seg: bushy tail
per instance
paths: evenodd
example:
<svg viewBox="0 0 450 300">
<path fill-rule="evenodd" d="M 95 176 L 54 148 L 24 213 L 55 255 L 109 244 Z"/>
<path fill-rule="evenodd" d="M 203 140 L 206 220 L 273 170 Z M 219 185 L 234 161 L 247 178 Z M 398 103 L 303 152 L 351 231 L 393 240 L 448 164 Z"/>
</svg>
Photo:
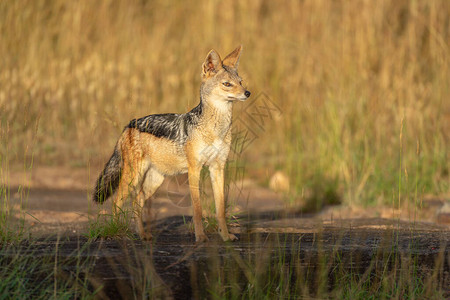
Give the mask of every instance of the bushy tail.
<svg viewBox="0 0 450 300">
<path fill-rule="evenodd" d="M 93 195 L 93 200 L 98 203 L 102 203 L 108 199 L 114 192 L 118 187 L 122 170 L 122 159 L 119 151 L 116 146 L 112 156 L 106 164 L 97 181 L 95 189 Z"/>
</svg>

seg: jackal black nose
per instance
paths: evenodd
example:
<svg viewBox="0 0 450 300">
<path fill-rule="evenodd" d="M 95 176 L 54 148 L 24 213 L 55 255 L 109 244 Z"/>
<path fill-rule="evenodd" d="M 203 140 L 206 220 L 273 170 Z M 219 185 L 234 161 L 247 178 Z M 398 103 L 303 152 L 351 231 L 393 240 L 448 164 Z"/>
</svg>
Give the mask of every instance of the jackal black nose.
<svg viewBox="0 0 450 300">
<path fill-rule="evenodd" d="M 244 93 L 247 98 L 250 97 L 251 93 L 249 91 L 245 91 L 245 93 Z"/>
</svg>

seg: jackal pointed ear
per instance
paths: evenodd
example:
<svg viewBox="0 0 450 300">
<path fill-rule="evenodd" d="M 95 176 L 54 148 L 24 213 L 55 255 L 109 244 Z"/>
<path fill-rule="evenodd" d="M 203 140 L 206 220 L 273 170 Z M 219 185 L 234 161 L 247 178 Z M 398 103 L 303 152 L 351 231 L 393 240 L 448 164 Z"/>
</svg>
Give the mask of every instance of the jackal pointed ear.
<svg viewBox="0 0 450 300">
<path fill-rule="evenodd" d="M 240 55 L 242 48 L 243 48 L 242 45 L 239 45 L 235 50 L 225 57 L 222 63 L 227 66 L 234 68 L 237 68 L 238 66 Z"/>
<path fill-rule="evenodd" d="M 208 54 L 203 64 L 203 67 L 202 74 L 204 77 L 208 77 L 218 72 L 222 67 L 222 62 L 220 56 L 215 50 L 211 50 Z"/>
</svg>

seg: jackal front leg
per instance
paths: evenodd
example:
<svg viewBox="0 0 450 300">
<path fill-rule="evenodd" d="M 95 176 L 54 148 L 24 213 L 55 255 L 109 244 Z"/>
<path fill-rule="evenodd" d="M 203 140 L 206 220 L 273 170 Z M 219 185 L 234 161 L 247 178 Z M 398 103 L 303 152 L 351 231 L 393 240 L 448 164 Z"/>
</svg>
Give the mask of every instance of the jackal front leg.
<svg viewBox="0 0 450 300">
<path fill-rule="evenodd" d="M 195 232 L 196 242 L 201 242 L 209 240 L 204 232 L 202 221 L 202 211 L 200 199 L 199 186 L 201 166 L 194 162 L 190 162 L 188 170 L 188 174 L 189 184 L 192 202 L 193 208 L 193 219 Z"/>
<path fill-rule="evenodd" d="M 215 203 L 216 209 L 216 216 L 218 223 L 219 233 L 224 241 L 235 240 L 239 239 L 234 235 L 229 233 L 226 222 L 225 204 L 224 191 L 224 163 L 216 162 L 210 166 L 210 175 L 212 184 Z"/>
</svg>

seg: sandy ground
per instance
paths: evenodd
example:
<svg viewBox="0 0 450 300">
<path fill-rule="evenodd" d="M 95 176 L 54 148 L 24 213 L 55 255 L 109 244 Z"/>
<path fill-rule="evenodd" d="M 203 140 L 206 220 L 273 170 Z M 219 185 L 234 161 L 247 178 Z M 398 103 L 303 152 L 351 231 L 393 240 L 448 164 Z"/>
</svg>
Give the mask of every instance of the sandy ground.
<svg viewBox="0 0 450 300">
<path fill-rule="evenodd" d="M 111 212 L 111 200 L 107 201 L 104 205 L 97 205 L 91 201 L 92 188 L 100 169 L 72 169 L 61 167 L 37 167 L 28 172 L 22 171 L 11 171 L 6 183 L 9 187 L 10 203 L 17 218 L 24 218 L 31 227 L 33 232 L 70 232 L 74 233 L 85 230 L 90 218 L 94 218 L 99 212 L 107 214 Z M 425 197 L 422 203 L 422 209 L 416 210 L 410 207 L 403 207 L 399 209 L 393 209 L 388 207 L 368 208 L 341 206 L 326 207 L 320 213 L 313 214 L 301 214 L 301 207 L 291 207 L 283 199 L 283 195 L 266 188 L 259 186 L 250 180 L 245 179 L 237 184 L 231 183 L 229 187 L 229 212 L 235 215 L 244 214 L 254 214 L 271 213 L 275 219 L 270 221 L 277 226 L 286 222 L 285 215 L 301 216 L 296 220 L 298 228 L 302 224 L 306 224 L 311 220 L 327 225 L 337 225 L 345 223 L 349 220 L 364 219 L 400 220 L 412 223 L 428 224 L 432 228 L 449 229 L 450 220 L 449 199 L 442 197 Z M 186 175 L 166 179 L 152 200 L 152 214 L 151 219 L 155 221 L 174 216 L 191 216 L 192 212 Z M 212 200 L 212 193 L 207 185 L 205 199 Z M 208 209 L 204 208 L 204 215 L 208 215 Z M 378 224 L 370 224 L 372 229 Z M 289 218 L 290 228 L 293 221 Z M 379 224 L 380 228 L 387 225 Z"/>
</svg>

